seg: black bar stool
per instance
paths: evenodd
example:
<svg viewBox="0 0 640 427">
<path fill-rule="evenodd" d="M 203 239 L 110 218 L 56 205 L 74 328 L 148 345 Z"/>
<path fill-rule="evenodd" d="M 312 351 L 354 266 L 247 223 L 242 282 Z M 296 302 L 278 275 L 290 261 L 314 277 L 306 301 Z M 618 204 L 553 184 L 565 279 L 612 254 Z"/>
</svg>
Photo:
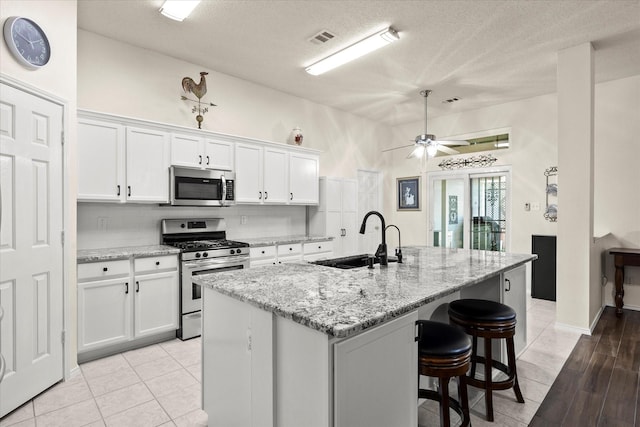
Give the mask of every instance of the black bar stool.
<svg viewBox="0 0 640 427">
<path fill-rule="evenodd" d="M 418 327 L 418 335 L 415 340 L 419 342 L 418 369 L 418 382 L 421 375 L 439 378 L 438 391 L 418 389 L 418 397 L 433 400 L 440 402 L 440 419 L 442 427 L 450 427 L 449 407 L 457 412 L 462 420 L 461 427 L 467 427 L 470 423 L 469 407 L 466 383 L 466 374 L 469 369 L 471 357 L 471 343 L 468 336 L 459 329 L 444 323 L 419 319 L 416 323 Z M 459 377 L 458 401 L 449 397 L 449 382 L 452 377 Z"/>
<path fill-rule="evenodd" d="M 525 402 L 518 383 L 514 342 L 513 338 L 515 334 L 516 314 L 514 310 L 508 306 L 494 301 L 474 299 L 461 299 L 450 303 L 448 311 L 450 322 L 463 328 L 472 338 L 472 354 L 471 359 L 472 363 L 470 376 L 467 380 L 468 384 L 485 390 L 486 414 L 487 421 L 494 421 L 492 394 L 493 390 L 502 390 L 513 388 L 517 401 L 521 403 Z M 506 339 L 507 353 L 507 365 L 492 359 L 492 339 L 502 339 Z M 506 374 L 507 380 L 494 382 L 492 376 L 492 367 Z M 477 337 L 483 338 L 485 343 L 484 357 L 477 355 Z M 484 380 L 475 378 L 477 362 L 484 364 Z"/>
</svg>

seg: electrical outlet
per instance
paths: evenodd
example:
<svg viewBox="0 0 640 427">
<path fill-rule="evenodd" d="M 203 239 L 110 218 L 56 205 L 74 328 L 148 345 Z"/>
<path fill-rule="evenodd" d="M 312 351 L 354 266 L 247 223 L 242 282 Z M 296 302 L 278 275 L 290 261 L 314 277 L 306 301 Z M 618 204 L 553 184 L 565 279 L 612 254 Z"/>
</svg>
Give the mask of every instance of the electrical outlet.
<svg viewBox="0 0 640 427">
<path fill-rule="evenodd" d="M 535 211 L 539 211 L 540 209 L 540 203 L 538 202 L 535 202 L 531 203 L 531 210 Z"/>
<path fill-rule="evenodd" d="M 106 232 L 107 230 L 108 223 L 108 219 L 104 217 L 98 217 L 97 222 L 97 227 L 99 231 L 101 231 Z"/>
<path fill-rule="evenodd" d="M 241 224 L 243 225 L 247 223 L 247 216 L 245 215 L 241 215 L 240 220 Z"/>
</svg>

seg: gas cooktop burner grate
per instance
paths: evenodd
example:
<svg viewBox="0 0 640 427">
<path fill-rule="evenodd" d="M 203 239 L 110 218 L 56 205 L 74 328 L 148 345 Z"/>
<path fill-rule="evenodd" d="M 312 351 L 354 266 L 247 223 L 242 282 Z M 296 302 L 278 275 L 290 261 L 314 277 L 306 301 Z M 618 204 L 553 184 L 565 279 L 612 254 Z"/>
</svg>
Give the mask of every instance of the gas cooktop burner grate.
<svg viewBox="0 0 640 427">
<path fill-rule="evenodd" d="M 216 249 L 226 249 L 242 247 L 246 247 L 249 245 L 246 243 L 227 240 L 198 240 L 194 241 L 175 242 L 171 245 L 184 250 L 193 250 Z"/>
</svg>

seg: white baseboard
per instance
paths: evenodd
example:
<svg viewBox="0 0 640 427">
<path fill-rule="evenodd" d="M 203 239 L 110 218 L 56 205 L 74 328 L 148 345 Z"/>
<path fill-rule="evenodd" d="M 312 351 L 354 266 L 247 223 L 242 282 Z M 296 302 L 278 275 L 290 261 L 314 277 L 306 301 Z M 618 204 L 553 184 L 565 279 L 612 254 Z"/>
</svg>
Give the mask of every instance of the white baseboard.
<svg viewBox="0 0 640 427">
<path fill-rule="evenodd" d="M 623 308 L 626 309 L 637 311 L 640 311 L 640 306 L 639 306 L 624 304 Z M 613 307 L 615 308 L 615 304 L 607 303 L 605 304 L 608 306 Z"/>
<path fill-rule="evenodd" d="M 558 328 L 558 329 L 562 329 L 567 331 L 576 332 L 587 335 L 591 335 L 591 330 L 588 328 L 582 328 L 562 323 L 556 321 L 554 326 Z"/>
</svg>

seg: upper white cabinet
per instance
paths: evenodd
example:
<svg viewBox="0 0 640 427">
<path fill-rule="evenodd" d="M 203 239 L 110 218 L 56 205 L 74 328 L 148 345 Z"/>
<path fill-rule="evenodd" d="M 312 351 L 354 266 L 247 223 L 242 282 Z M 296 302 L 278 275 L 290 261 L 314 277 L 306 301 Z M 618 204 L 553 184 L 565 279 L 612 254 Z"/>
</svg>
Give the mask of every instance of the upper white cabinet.
<svg viewBox="0 0 640 427">
<path fill-rule="evenodd" d="M 233 170 L 233 163 L 234 145 L 232 141 L 221 140 L 186 134 L 171 133 L 171 165 L 210 169 L 229 170 Z"/>
<path fill-rule="evenodd" d="M 289 153 L 289 202 L 292 204 L 301 204 L 305 205 L 318 204 L 319 200 L 319 188 L 318 184 L 319 174 L 319 156 L 312 154 L 293 152 Z"/>
<path fill-rule="evenodd" d="M 282 204 L 296 204 L 305 205 L 318 203 L 318 181 L 319 159 L 317 154 L 301 153 L 267 145 L 243 143 L 238 142 L 235 147 L 236 199 L 237 203 Z"/>
<path fill-rule="evenodd" d="M 81 118 L 78 125 L 78 201 L 120 202 L 163 203 L 168 202 L 169 135 L 165 132 L 148 128 L 125 126 L 114 122 L 85 119 Z"/>
<path fill-rule="evenodd" d="M 257 144 L 236 143 L 236 165 L 235 169 L 236 177 L 236 199 L 238 203 L 284 204 L 288 203 L 289 189 L 288 163 L 289 155 L 285 150 Z"/>
<path fill-rule="evenodd" d="M 123 187 L 125 180 L 125 163 L 124 159 L 125 133 L 125 127 L 118 124 L 80 119 L 78 125 L 78 200 L 89 201 L 108 201 L 119 202 L 123 201 Z"/>
<path fill-rule="evenodd" d="M 358 244 L 357 202 L 358 196 L 356 180 L 330 177 L 321 177 L 319 186 L 320 196 L 320 202 L 318 206 L 308 206 L 308 226 L 309 234 L 334 237 L 333 244 L 333 251 L 336 257 L 357 254 Z"/>
</svg>

